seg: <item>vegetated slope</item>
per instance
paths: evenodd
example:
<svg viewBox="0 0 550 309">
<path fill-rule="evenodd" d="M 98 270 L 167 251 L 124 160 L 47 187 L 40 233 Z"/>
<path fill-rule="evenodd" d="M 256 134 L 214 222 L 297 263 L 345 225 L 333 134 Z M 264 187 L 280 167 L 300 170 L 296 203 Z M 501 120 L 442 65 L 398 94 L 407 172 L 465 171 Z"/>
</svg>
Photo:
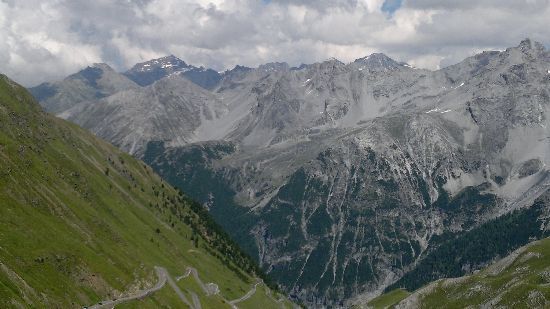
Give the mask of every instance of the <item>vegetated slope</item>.
<svg viewBox="0 0 550 309">
<path fill-rule="evenodd" d="M 550 237 L 529 244 L 515 251 L 506 257 L 483 270 L 472 275 L 453 279 L 443 279 L 432 283 L 410 295 L 399 303 L 395 308 L 464 308 L 470 306 L 480 306 L 504 308 L 542 308 L 550 305 Z"/>
<path fill-rule="evenodd" d="M 368 307 L 375 309 L 381 309 L 390 308 L 411 294 L 405 290 L 401 289 L 395 289 L 390 292 L 383 294 L 368 302 Z M 362 305 L 356 305 L 352 308 L 360 308 Z"/>
<path fill-rule="evenodd" d="M 482 305 L 515 307 L 518 306 L 539 307 L 550 302 L 549 294 L 547 273 L 550 269 L 549 251 L 544 255 L 538 255 L 540 263 L 535 267 L 529 267 L 517 272 L 523 266 L 516 266 L 516 271 L 510 267 L 520 253 L 526 252 L 526 247 L 517 249 L 537 239 L 544 239 L 540 244 L 550 249 L 550 239 L 546 239 L 550 234 L 549 228 L 550 208 L 550 191 L 546 191 L 531 207 L 519 209 L 488 222 L 467 232 L 441 236 L 441 244 L 429 252 L 414 269 L 386 289 L 386 293 L 368 302 L 369 306 L 377 307 L 376 304 L 384 303 L 388 306 L 396 304 L 406 296 L 406 291 L 417 291 L 404 304 L 408 306 L 433 307 L 466 307 L 470 305 Z M 537 305 L 526 300 L 536 294 L 537 301 L 541 301 L 539 292 L 544 293 L 543 302 Z M 471 277 L 435 281 L 440 278 L 456 278 L 476 271 Z M 490 270 L 500 268 L 498 272 L 484 270 L 476 272 L 488 266 Z M 365 303 L 364 299 L 359 298 L 354 303 L 359 304 Z M 506 301 L 501 303 L 500 298 L 509 294 Z M 426 303 L 418 300 L 426 295 Z M 503 258 L 500 262 L 490 265 L 496 260 Z M 491 276 L 485 275 L 491 272 Z"/>
<path fill-rule="evenodd" d="M 489 221 L 471 230 L 454 233 L 448 232 L 438 236 L 434 246 L 428 249 L 424 258 L 409 272 L 396 282 L 388 287 L 386 291 L 396 288 L 404 288 L 410 291 L 414 291 L 429 282 L 439 278 L 458 277 L 487 266 L 495 257 L 502 257 L 533 240 L 550 236 L 548 228 L 550 209 L 550 191 L 547 191 L 529 207 L 519 209 Z"/>
<path fill-rule="evenodd" d="M 182 276 L 189 267 L 194 267 L 204 283 L 215 283 L 220 293 L 205 293 L 192 282 L 178 282 L 190 301 L 194 298 L 205 307 L 230 307 L 226 301 L 240 298 L 252 289 L 257 282 L 255 275 L 260 273 L 253 262 L 218 227 L 203 208 L 161 180 L 148 166 L 95 137 L 77 126 L 42 112 L 40 107 L 26 90 L 4 76 L 0 76 L 0 308 L 19 307 L 80 307 L 123 296 L 127 296 L 153 286 L 159 280 L 153 271 L 154 265 L 166 268 L 170 277 Z M 162 306 L 185 307 L 179 296 L 167 285 L 144 301 L 144 306 Z M 268 304 L 289 305 L 274 292 L 255 295 Z"/>
</svg>

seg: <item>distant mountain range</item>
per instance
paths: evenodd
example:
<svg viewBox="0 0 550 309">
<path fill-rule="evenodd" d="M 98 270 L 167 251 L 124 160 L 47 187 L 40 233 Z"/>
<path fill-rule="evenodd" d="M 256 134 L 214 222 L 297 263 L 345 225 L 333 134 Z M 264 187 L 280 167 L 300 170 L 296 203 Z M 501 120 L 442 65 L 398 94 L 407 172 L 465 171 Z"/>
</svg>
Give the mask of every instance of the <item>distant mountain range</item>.
<svg viewBox="0 0 550 309">
<path fill-rule="evenodd" d="M 83 89 L 95 89 L 100 95 L 94 98 L 86 92 L 79 96 L 72 92 L 70 77 L 48 88 L 43 85 L 31 89 L 45 108 L 88 129 L 148 163 L 163 177 L 205 205 L 220 224 L 293 296 L 311 306 L 344 305 L 345 300 L 375 296 L 388 287 L 401 284 L 415 288 L 435 278 L 420 265 L 436 256 L 455 261 L 452 266 L 446 265 L 433 276 L 463 275 L 485 265 L 504 252 L 488 251 L 481 255 L 484 260 L 471 261 L 469 248 L 448 257 L 444 250 L 458 239 L 517 209 L 527 209 L 550 187 L 550 119 L 550 53 L 539 43 L 526 39 L 517 46 L 501 51 L 484 52 L 437 71 L 418 69 L 382 54 L 374 54 L 346 64 L 334 59 L 293 68 L 285 63 L 271 63 L 252 68 L 237 66 L 202 85 L 185 74 L 194 69 L 175 57 L 162 58 L 137 65 L 123 75 L 105 69 L 112 80 L 135 80 L 137 87 L 123 86 L 109 94 L 99 78 L 95 85 L 82 77 Z M 544 234 L 534 232 L 527 237 L 508 242 L 500 247 L 511 251 Z M 68 98 L 61 108 L 50 108 L 49 97 Z M 541 212 L 533 222 L 545 221 Z M 412 280 L 407 274 L 423 279 Z M 499 224 L 493 232 L 501 232 Z"/>
</svg>

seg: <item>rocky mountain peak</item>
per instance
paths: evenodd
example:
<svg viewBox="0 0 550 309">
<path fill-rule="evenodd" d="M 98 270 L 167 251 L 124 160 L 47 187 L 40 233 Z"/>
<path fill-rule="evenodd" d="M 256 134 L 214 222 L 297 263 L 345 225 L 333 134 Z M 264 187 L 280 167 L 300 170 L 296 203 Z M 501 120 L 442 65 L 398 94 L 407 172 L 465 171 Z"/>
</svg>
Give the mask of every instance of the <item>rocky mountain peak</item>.
<svg viewBox="0 0 550 309">
<path fill-rule="evenodd" d="M 409 67 L 405 63 L 401 63 L 394 60 L 386 55 L 382 53 L 374 53 L 370 55 L 362 58 L 360 58 L 355 60 L 354 63 L 360 65 L 360 68 L 374 70 L 392 70 L 398 68 L 405 67 Z"/>
<path fill-rule="evenodd" d="M 35 98 L 40 101 L 45 110 L 52 113 L 58 113 L 66 110 L 81 102 L 99 99 L 113 94 L 117 92 L 138 87 L 135 83 L 116 71 L 108 65 L 104 63 L 95 63 L 69 76 L 62 80 L 49 83 L 43 83 L 35 87 L 29 89 Z"/>
<path fill-rule="evenodd" d="M 95 68 L 100 69 L 104 71 L 116 72 L 115 71 L 115 70 L 107 64 L 105 63 L 95 63 L 91 66 L 87 68 Z"/>
<path fill-rule="evenodd" d="M 233 69 L 227 70 L 224 72 L 223 73 L 224 78 L 229 78 L 229 79 L 239 76 L 237 77 L 241 77 L 247 73 L 253 70 L 252 68 L 240 65 L 236 65 Z"/>
<path fill-rule="evenodd" d="M 107 75 L 111 76 L 114 75 L 119 75 L 116 71 L 106 63 L 95 63 L 83 69 L 76 73 L 69 76 L 68 79 L 78 79 L 82 80 L 91 85 L 97 86 L 97 83 L 99 79 L 103 78 Z"/>
<path fill-rule="evenodd" d="M 178 70 L 193 68 L 182 60 L 173 55 L 169 55 L 164 57 L 163 57 L 136 64 L 128 71 L 150 72 L 155 70 L 159 70 L 180 71 Z"/>
<path fill-rule="evenodd" d="M 289 69 L 293 71 L 297 71 L 307 68 L 308 66 L 308 65 L 303 63 L 298 66 L 296 67 L 292 67 Z"/>
<path fill-rule="evenodd" d="M 341 62 L 341 61 L 334 57 L 332 57 L 328 59 L 322 62 L 322 63 L 327 64 L 343 65 L 345 64 Z"/>
<path fill-rule="evenodd" d="M 194 83 L 206 89 L 213 89 L 218 84 L 221 79 L 221 75 L 217 72 L 211 69 L 191 65 L 173 55 L 172 55 L 150 60 L 146 62 L 136 64 L 131 69 L 123 74 L 141 86 L 148 86 L 165 77 L 175 73 L 181 74 Z"/>
<path fill-rule="evenodd" d="M 517 48 L 518 48 L 523 51 L 532 50 L 543 50 L 545 49 L 544 45 L 539 42 L 531 40 L 530 38 L 525 38 L 527 39 L 522 40 L 518 46 Z"/>
<path fill-rule="evenodd" d="M 333 57 L 321 62 L 306 65 L 305 64 L 303 68 L 307 68 L 310 70 L 319 70 L 323 71 L 328 70 L 332 70 L 339 69 L 345 67 L 345 64 L 339 60 Z"/>
<path fill-rule="evenodd" d="M 229 72 L 244 72 L 252 70 L 250 67 L 243 66 L 239 65 L 236 65 L 233 69 L 226 71 Z"/>
<path fill-rule="evenodd" d="M 539 42 L 529 39 L 531 38 L 527 38 L 520 42 L 520 43 L 517 47 L 513 48 L 520 51 L 524 54 L 532 56 L 537 57 L 541 55 L 545 52 L 545 49 L 544 45 Z"/>
<path fill-rule="evenodd" d="M 134 65 L 131 69 L 123 74 L 141 86 L 146 86 L 151 84 L 158 80 L 167 76 L 175 72 L 183 72 L 195 69 L 195 67 L 188 64 L 173 55 L 169 55 L 161 58 L 154 59 Z"/>
<path fill-rule="evenodd" d="M 289 70 L 289 65 L 285 62 L 273 62 L 271 63 L 267 63 L 259 66 L 258 69 L 258 70 L 266 72 L 274 72 L 285 71 Z"/>
</svg>

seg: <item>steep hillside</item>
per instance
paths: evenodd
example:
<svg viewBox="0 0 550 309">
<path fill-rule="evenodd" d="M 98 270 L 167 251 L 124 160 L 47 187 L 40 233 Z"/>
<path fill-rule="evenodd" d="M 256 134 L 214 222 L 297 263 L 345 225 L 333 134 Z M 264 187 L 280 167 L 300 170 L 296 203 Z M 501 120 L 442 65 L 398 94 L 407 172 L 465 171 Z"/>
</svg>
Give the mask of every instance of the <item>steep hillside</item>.
<svg viewBox="0 0 550 309">
<path fill-rule="evenodd" d="M 442 279 L 428 285 L 417 291 L 397 304 L 395 308 L 463 308 L 471 306 L 485 306 L 491 308 L 544 308 L 550 306 L 550 239 L 546 239 L 534 242 L 515 251 L 506 257 L 485 269 L 470 276 L 451 279 Z"/>
<path fill-rule="evenodd" d="M 542 263 L 534 267 L 524 268 L 517 266 L 516 270 L 523 270 L 518 273 L 510 267 L 511 263 L 518 258 L 519 254 L 525 252 L 527 247 L 519 248 L 537 239 L 545 239 L 539 243 L 547 247 L 550 240 L 545 238 L 550 235 L 550 191 L 546 191 L 531 207 L 522 208 L 487 222 L 469 231 L 450 235 L 444 235 L 440 246 L 431 252 L 410 272 L 386 289 L 386 293 L 370 301 L 368 297 L 359 296 L 353 303 L 360 306 L 368 305 L 378 308 L 395 305 L 410 294 L 405 291 L 415 291 L 409 299 L 403 303 L 401 307 L 428 307 L 435 308 L 444 305 L 448 307 L 463 307 L 486 304 L 493 306 L 504 305 L 508 307 L 526 306 L 528 303 L 526 298 L 533 293 L 544 292 L 547 285 L 545 281 L 532 280 L 533 278 L 544 277 L 550 264 L 545 256 L 538 256 Z M 462 285 L 462 294 L 452 292 L 455 284 Z M 504 302 L 500 302 L 500 298 L 505 294 L 515 295 Z M 545 300 L 537 306 L 532 304 L 527 307 L 540 307 L 549 301 Z M 440 278 L 457 278 L 468 274 L 465 278 L 438 280 Z M 505 275 L 504 267 L 509 267 L 511 272 Z M 487 286 L 482 283 L 487 280 L 493 282 Z M 495 260 L 502 258 L 501 262 L 491 265 Z M 442 287 L 441 291 L 435 292 L 436 287 Z M 418 301 L 426 295 L 426 301 Z M 496 272 L 489 270 L 501 268 Z M 492 273 L 488 278 L 487 273 Z M 488 270 L 482 270 L 488 266 Z"/>
<path fill-rule="evenodd" d="M 472 275 L 449 279 L 440 279 L 425 286 L 411 294 L 403 290 L 397 289 L 374 299 L 366 304 L 353 306 L 357 308 L 463 308 L 473 306 L 507 308 L 544 308 L 550 305 L 550 239 L 546 238 L 529 244 L 520 248 L 488 267 Z"/>
<path fill-rule="evenodd" d="M 203 208 L 164 182 L 145 164 L 132 158 L 76 126 L 42 112 L 29 93 L 6 77 L 0 76 L 0 308 L 18 307 L 75 308 L 96 304 L 100 307 L 126 300 L 121 306 L 138 307 L 178 307 L 207 308 L 273 306 L 287 307 L 291 304 L 271 290 L 256 276 L 261 274 L 253 263 L 210 218 Z"/>
</svg>

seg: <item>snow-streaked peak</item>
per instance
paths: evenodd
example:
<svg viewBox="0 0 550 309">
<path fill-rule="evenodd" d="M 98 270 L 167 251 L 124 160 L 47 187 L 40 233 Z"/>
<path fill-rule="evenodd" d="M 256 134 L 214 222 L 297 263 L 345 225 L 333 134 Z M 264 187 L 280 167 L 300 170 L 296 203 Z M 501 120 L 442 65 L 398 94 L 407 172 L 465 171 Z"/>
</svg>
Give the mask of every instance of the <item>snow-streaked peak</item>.
<svg viewBox="0 0 550 309">
<path fill-rule="evenodd" d="M 374 53 L 362 58 L 357 59 L 352 63 L 359 67 L 359 70 L 363 70 L 367 69 L 372 70 L 393 70 L 399 68 L 412 68 L 412 66 L 402 62 L 398 62 L 394 60 L 386 55 L 382 53 Z"/>
<path fill-rule="evenodd" d="M 174 73 L 180 73 L 196 84 L 206 89 L 211 89 L 216 86 L 222 76 L 216 71 L 199 66 L 194 66 L 189 64 L 173 55 L 169 55 L 161 58 L 154 59 L 134 65 L 131 69 L 124 73 L 125 75 L 138 84 L 142 86 L 146 86 Z"/>
<path fill-rule="evenodd" d="M 154 70 L 163 69 L 167 70 L 174 71 L 188 70 L 194 68 L 193 66 L 187 64 L 182 60 L 173 55 L 169 55 L 161 58 L 154 59 L 134 65 L 130 70 L 131 71 L 149 72 Z"/>
</svg>

